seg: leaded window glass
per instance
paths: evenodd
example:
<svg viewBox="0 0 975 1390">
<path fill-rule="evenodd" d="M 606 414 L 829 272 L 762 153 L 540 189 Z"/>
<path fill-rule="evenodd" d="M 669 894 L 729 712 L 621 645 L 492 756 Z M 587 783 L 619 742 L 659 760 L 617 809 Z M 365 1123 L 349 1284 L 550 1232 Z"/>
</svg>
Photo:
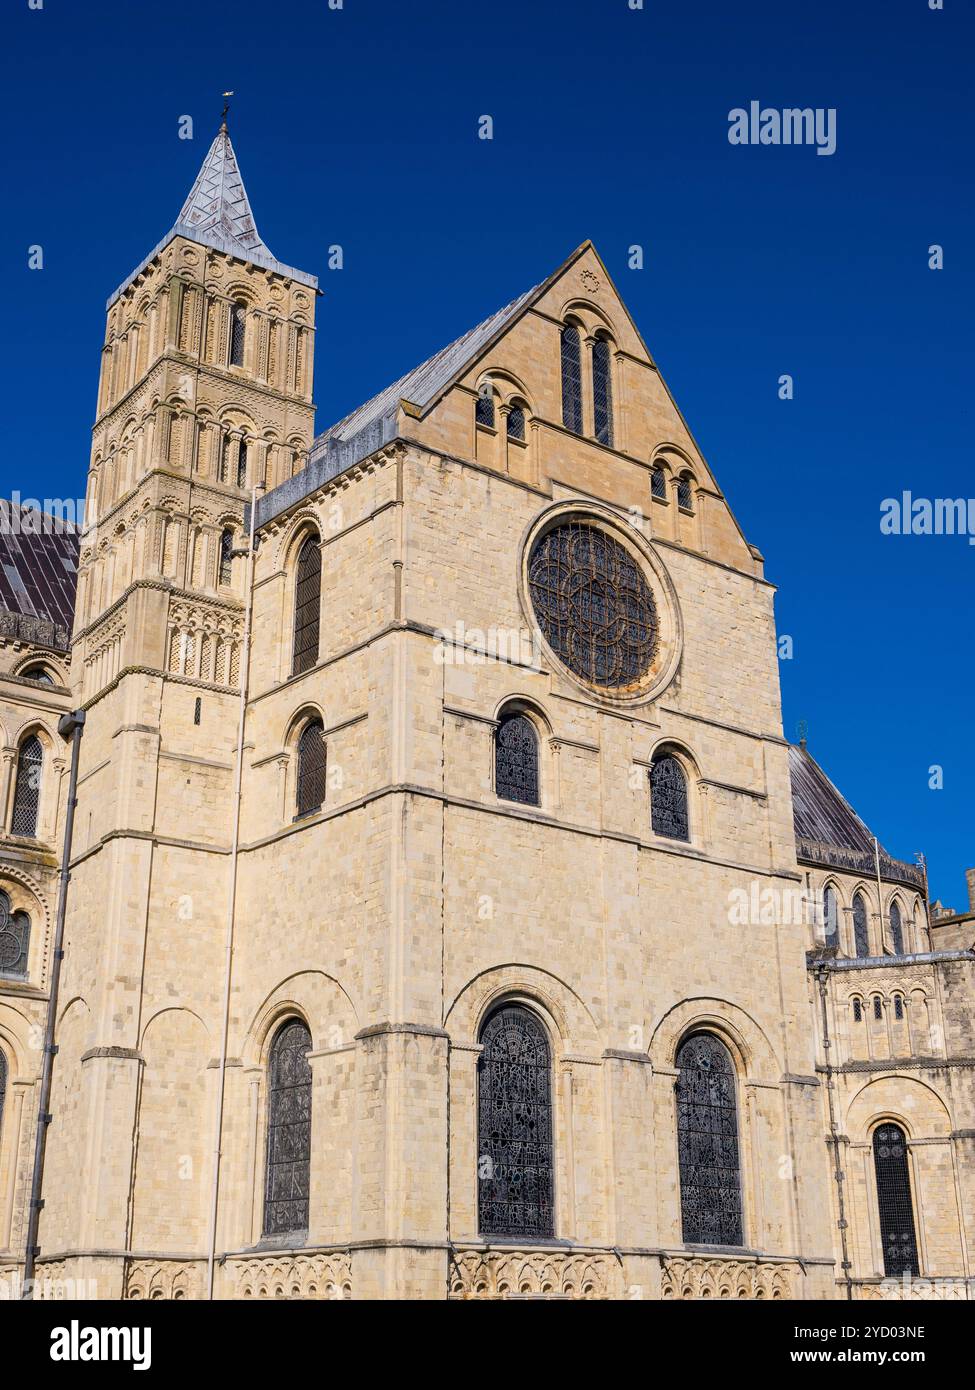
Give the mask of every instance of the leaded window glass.
<svg viewBox="0 0 975 1390">
<path fill-rule="evenodd" d="M 507 437 L 524 443 L 526 436 L 526 419 L 524 409 L 520 406 L 512 406 L 509 412 L 507 420 Z"/>
<path fill-rule="evenodd" d="M 592 349 L 593 399 L 595 439 L 601 443 L 612 448 L 613 440 L 611 365 L 611 345 L 606 339 L 600 338 L 594 342 Z"/>
<path fill-rule="evenodd" d="M 905 1274 L 919 1276 L 919 1267 L 909 1173 L 906 1135 L 897 1124 L 884 1124 L 874 1132 L 873 1147 L 885 1277 L 902 1278 Z"/>
<path fill-rule="evenodd" d="M 319 652 L 321 596 L 321 552 L 319 535 L 313 533 L 305 539 L 300 549 L 296 567 L 293 660 L 292 674 L 297 675 L 314 667 L 318 660 Z"/>
<path fill-rule="evenodd" d="M 891 906 L 890 913 L 890 929 L 894 956 L 902 956 L 904 952 L 902 916 L 898 902 L 894 901 Z"/>
<path fill-rule="evenodd" d="M 855 953 L 856 957 L 868 957 L 870 953 L 866 905 L 862 894 L 857 893 L 854 899 L 853 906 L 854 937 Z"/>
<path fill-rule="evenodd" d="M 863 1016 L 862 1001 L 858 998 L 854 998 L 853 1003 L 853 1018 L 854 1022 L 858 1023 L 862 1022 Z"/>
<path fill-rule="evenodd" d="M 218 566 L 219 570 L 218 581 L 220 585 L 228 586 L 232 583 L 233 573 L 233 558 L 232 553 L 234 546 L 233 532 L 226 528 L 221 534 Z"/>
<path fill-rule="evenodd" d="M 230 348 L 230 365 L 244 366 L 245 331 L 245 306 L 239 302 L 233 304 L 231 311 Z"/>
<path fill-rule="evenodd" d="M 873 998 L 873 1013 L 875 1021 L 882 1021 L 883 1015 L 882 997 L 876 994 Z"/>
<path fill-rule="evenodd" d="M 301 1020 L 293 1019 L 283 1025 L 272 1043 L 268 1070 L 267 1149 L 264 1214 L 264 1236 L 306 1232 L 309 1224 L 309 1185 L 311 1138 L 312 1071 L 307 1056 L 312 1044 L 309 1030 Z"/>
<path fill-rule="evenodd" d="M 478 1062 L 478 1194 L 479 1229 L 482 1234 L 542 1239 L 554 1235 L 551 1053 L 544 1027 L 533 1013 L 519 1005 L 506 1005 L 490 1016 L 481 1034 L 482 1052 Z"/>
<path fill-rule="evenodd" d="M 571 521 L 556 525 L 535 542 L 529 558 L 527 583 L 538 626 L 557 656 L 580 678 L 597 687 L 618 693 L 636 687 L 650 669 L 657 648 L 658 624 L 655 602 L 641 568 L 629 550 L 602 528 L 584 521 Z"/>
<path fill-rule="evenodd" d="M 477 424 L 493 428 L 495 424 L 495 403 L 493 389 L 486 383 L 478 392 L 475 408 L 475 418 Z"/>
<path fill-rule="evenodd" d="M 838 914 L 836 894 L 832 887 L 826 887 L 823 894 L 823 910 L 825 943 L 826 947 L 837 947 L 839 943 L 838 926 Z"/>
<path fill-rule="evenodd" d="M 561 333 L 561 367 L 563 422 L 566 428 L 577 434 L 581 434 L 583 429 L 582 406 L 581 340 L 579 328 L 574 324 L 565 324 Z"/>
<path fill-rule="evenodd" d="M 30 933 L 30 920 L 27 914 L 22 911 L 12 911 L 10 897 L 4 892 L 0 891 L 0 975 L 9 977 L 26 978 L 28 968 Z"/>
<path fill-rule="evenodd" d="M 903 997 L 899 995 L 894 995 L 894 1016 L 897 1021 L 902 1021 L 904 1016 L 904 1006 Z"/>
<path fill-rule="evenodd" d="M 538 742 L 536 730 L 531 720 L 523 714 L 513 714 L 502 719 L 495 734 L 495 785 L 497 795 L 501 798 L 532 805 L 539 805 Z"/>
<path fill-rule="evenodd" d="M 666 500 L 667 496 L 667 488 L 666 475 L 662 467 L 656 467 L 651 470 L 651 493 L 654 498 Z"/>
<path fill-rule="evenodd" d="M 689 826 L 687 784 L 685 773 L 679 761 L 671 755 L 662 755 L 654 760 L 650 774 L 651 804 L 651 822 L 654 833 L 674 839 L 689 841 Z"/>
<path fill-rule="evenodd" d="M 21 744 L 18 756 L 15 791 L 11 829 L 13 834 L 36 838 L 37 832 L 41 781 L 43 769 L 43 749 L 37 735 L 31 735 Z"/>
<path fill-rule="evenodd" d="M 237 468 L 237 487 L 242 489 L 247 486 L 248 454 L 248 445 L 245 439 L 240 439 L 239 446 Z"/>
<path fill-rule="evenodd" d="M 677 498 L 679 507 L 689 511 L 692 510 L 693 505 L 691 481 L 687 475 L 681 475 L 678 480 L 677 491 Z"/>
<path fill-rule="evenodd" d="M 678 1148 L 683 1240 L 689 1244 L 739 1246 L 743 1244 L 740 1181 L 735 1068 L 727 1048 L 714 1035 L 701 1033 L 687 1037 L 678 1050 L 676 1060 L 679 1073 L 676 1087 Z"/>
<path fill-rule="evenodd" d="M 318 811 L 324 802 L 326 789 L 326 752 L 323 727 L 320 721 L 314 720 L 305 727 L 298 741 L 297 758 L 297 813 L 299 817 Z"/>
</svg>

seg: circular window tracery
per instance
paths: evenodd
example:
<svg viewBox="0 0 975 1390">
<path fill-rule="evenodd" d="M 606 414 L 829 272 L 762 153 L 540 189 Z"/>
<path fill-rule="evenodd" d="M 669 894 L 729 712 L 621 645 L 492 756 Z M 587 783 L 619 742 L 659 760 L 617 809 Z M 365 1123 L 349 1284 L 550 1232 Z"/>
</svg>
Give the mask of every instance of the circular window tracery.
<svg viewBox="0 0 975 1390">
<path fill-rule="evenodd" d="M 534 543 L 528 560 L 528 589 L 537 622 L 553 651 L 577 677 L 590 684 L 612 692 L 627 692 L 637 687 L 649 673 L 657 651 L 659 626 L 654 597 L 640 566 L 629 550 L 601 526 L 580 519 L 555 524 Z"/>
</svg>

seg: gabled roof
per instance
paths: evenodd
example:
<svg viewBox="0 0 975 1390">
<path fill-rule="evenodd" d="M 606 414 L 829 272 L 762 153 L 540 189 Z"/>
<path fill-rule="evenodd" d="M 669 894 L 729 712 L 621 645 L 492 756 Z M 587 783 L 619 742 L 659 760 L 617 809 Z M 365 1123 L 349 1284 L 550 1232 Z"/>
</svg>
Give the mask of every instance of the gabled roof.
<svg viewBox="0 0 975 1390">
<path fill-rule="evenodd" d="M 108 309 L 133 279 L 155 258 L 174 237 L 181 236 L 313 287 L 317 286 L 317 279 L 278 261 L 260 237 L 225 122 L 220 127 L 173 228 L 108 300 Z"/>
<path fill-rule="evenodd" d="M 79 550 L 79 533 L 70 523 L 0 498 L 0 636 L 11 636 L 64 650 L 68 647 L 74 612 Z"/>
<path fill-rule="evenodd" d="M 871 831 L 804 747 L 791 745 L 788 751 L 795 831 L 796 837 L 837 847 L 874 854 L 874 838 Z M 886 854 L 881 845 L 880 854 Z"/>
</svg>

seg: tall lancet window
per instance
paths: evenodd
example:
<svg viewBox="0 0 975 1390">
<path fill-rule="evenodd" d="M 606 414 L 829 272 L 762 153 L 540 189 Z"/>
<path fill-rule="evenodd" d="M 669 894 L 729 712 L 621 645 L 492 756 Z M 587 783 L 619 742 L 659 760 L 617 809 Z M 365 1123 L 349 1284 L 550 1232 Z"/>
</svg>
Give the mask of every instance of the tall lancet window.
<svg viewBox="0 0 975 1390">
<path fill-rule="evenodd" d="M 311 1142 L 312 1073 L 307 1055 L 313 1043 L 307 1026 L 300 1019 L 292 1019 L 282 1026 L 272 1043 L 268 1067 L 267 1142 L 264 1218 L 264 1236 L 307 1232 L 309 1221 L 309 1185 Z"/>
<path fill-rule="evenodd" d="M 241 438 L 239 445 L 237 468 L 236 484 L 238 488 L 243 489 L 247 487 L 248 479 L 248 445 L 246 440 Z"/>
<path fill-rule="evenodd" d="M 702 1033 L 689 1036 L 679 1047 L 675 1061 L 679 1072 L 676 1089 L 678 1152 L 683 1241 L 690 1244 L 739 1246 L 743 1244 L 735 1068 L 726 1046 L 712 1034 Z"/>
<path fill-rule="evenodd" d="M 32 734 L 21 743 L 17 762 L 15 792 L 11 828 L 13 834 L 36 838 L 37 833 L 41 782 L 43 770 L 43 748 L 37 736 Z"/>
<path fill-rule="evenodd" d="M 593 343 L 592 360 L 594 422 L 595 437 L 597 441 L 609 447 L 613 445 L 612 397 L 611 369 L 612 365 L 611 345 L 605 338 L 599 338 Z"/>
<path fill-rule="evenodd" d="M 582 406 L 581 340 L 579 328 L 574 324 L 570 323 L 563 326 L 561 333 L 561 371 L 563 422 L 566 428 L 577 434 L 581 434 L 583 429 Z"/>
<path fill-rule="evenodd" d="M 862 894 L 858 892 L 854 897 L 853 908 L 854 940 L 855 956 L 860 957 L 869 957 L 870 953 L 867 911 L 865 901 Z"/>
<path fill-rule="evenodd" d="M 823 909 L 825 945 L 829 947 L 838 947 L 839 943 L 838 932 L 838 918 L 837 901 L 835 891 L 832 887 L 826 887 L 823 894 Z"/>
<path fill-rule="evenodd" d="M 231 312 L 230 339 L 230 352 L 229 359 L 231 365 L 244 366 L 245 334 L 246 334 L 245 305 L 240 302 L 236 302 L 232 305 Z"/>
<path fill-rule="evenodd" d="M 326 751 L 323 726 L 319 720 L 313 720 L 305 727 L 298 741 L 297 755 L 296 802 L 297 819 L 320 810 L 325 800 L 326 786 Z"/>
<path fill-rule="evenodd" d="M 536 1015 L 520 1005 L 505 1005 L 490 1016 L 481 1034 L 482 1053 L 478 1061 L 478 1199 L 479 1229 L 482 1234 L 526 1238 L 546 1238 L 554 1236 L 554 1185 L 551 1054 L 545 1029 Z"/>
<path fill-rule="evenodd" d="M 321 542 L 316 532 L 308 536 L 302 544 L 298 556 L 295 579 L 295 607 L 292 675 L 296 675 L 315 667 L 319 654 L 321 594 Z"/>
<path fill-rule="evenodd" d="M 218 581 L 221 586 L 231 586 L 233 575 L 233 558 L 234 538 L 231 529 L 226 529 L 221 533 L 218 563 Z"/>
<path fill-rule="evenodd" d="M 892 904 L 890 910 L 890 929 L 894 956 L 900 956 L 904 955 L 904 948 L 902 916 L 899 904 L 896 900 Z"/>
<path fill-rule="evenodd" d="M 897 1124 L 887 1123 L 878 1127 L 873 1136 L 873 1148 L 885 1277 L 899 1279 L 906 1275 L 919 1276 L 919 1266 L 908 1161 L 907 1142 L 904 1131 Z"/>
</svg>

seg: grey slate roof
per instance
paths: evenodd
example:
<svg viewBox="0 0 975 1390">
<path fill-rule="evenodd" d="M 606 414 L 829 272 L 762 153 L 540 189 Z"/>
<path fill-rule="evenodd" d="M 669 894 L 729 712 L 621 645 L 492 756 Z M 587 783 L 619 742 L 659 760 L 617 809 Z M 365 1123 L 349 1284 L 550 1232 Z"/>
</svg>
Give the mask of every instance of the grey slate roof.
<svg viewBox="0 0 975 1390">
<path fill-rule="evenodd" d="M 79 533 L 70 523 L 17 505 L 5 499 L 0 499 L 0 634 L 63 649 L 67 647 L 73 620 L 77 580 Z"/>
<path fill-rule="evenodd" d="M 789 764 L 796 838 L 873 854 L 874 839 L 871 831 L 808 752 L 800 746 L 789 745 Z M 886 854 L 881 845 L 881 854 Z"/>
<path fill-rule="evenodd" d="M 226 125 L 221 125 L 174 226 L 109 299 L 107 307 L 111 306 L 126 287 L 174 237 L 181 236 L 271 270 L 312 287 L 318 286 L 316 278 L 278 261 L 260 237 Z"/>
</svg>

